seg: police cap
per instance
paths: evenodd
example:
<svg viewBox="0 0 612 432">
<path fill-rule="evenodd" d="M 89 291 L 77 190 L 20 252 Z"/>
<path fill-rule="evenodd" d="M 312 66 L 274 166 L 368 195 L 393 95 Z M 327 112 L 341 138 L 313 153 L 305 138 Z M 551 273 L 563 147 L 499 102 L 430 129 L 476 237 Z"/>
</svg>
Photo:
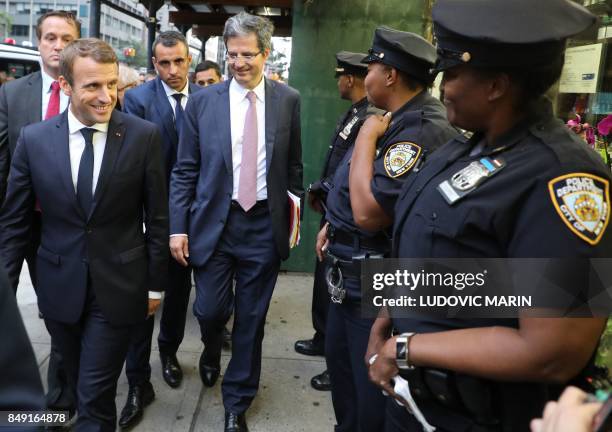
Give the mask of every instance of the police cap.
<svg viewBox="0 0 612 432">
<path fill-rule="evenodd" d="M 566 39 L 587 29 L 596 21 L 596 17 L 583 7 L 569 0 L 437 0 L 432 11 L 434 30 L 438 43 L 438 61 L 435 68 L 437 72 L 461 64 L 466 64 L 477 67 L 514 67 L 521 68 L 545 66 L 557 60 L 563 55 Z"/>
<path fill-rule="evenodd" d="M 337 65 L 335 69 L 335 76 L 337 77 L 341 75 L 348 74 L 362 76 L 367 75 L 367 65 L 362 61 L 367 54 L 345 51 L 341 51 L 336 54 Z"/>
<path fill-rule="evenodd" d="M 430 72 L 436 61 L 436 50 L 434 46 L 422 37 L 416 34 L 407 32 L 400 31 L 386 27 L 378 27 L 375 32 L 373 40 L 372 47 L 369 51 L 369 55 L 363 60 L 366 63 L 379 62 L 397 69 L 405 73 L 426 83 L 429 83 L 434 79 Z"/>
</svg>

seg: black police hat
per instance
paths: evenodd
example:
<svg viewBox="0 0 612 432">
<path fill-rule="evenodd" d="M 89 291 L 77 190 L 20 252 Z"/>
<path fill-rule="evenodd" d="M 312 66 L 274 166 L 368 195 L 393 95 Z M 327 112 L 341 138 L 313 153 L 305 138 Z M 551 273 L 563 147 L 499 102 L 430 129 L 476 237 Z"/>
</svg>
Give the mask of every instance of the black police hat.
<svg viewBox="0 0 612 432">
<path fill-rule="evenodd" d="M 367 54 L 345 51 L 339 51 L 336 55 L 337 66 L 335 70 L 335 76 L 337 77 L 344 74 L 363 76 L 367 73 L 367 65 L 361 62 Z"/>
<path fill-rule="evenodd" d="M 391 66 L 408 74 L 426 83 L 429 83 L 434 79 L 430 72 L 436 61 L 436 50 L 434 46 L 419 35 L 412 33 L 400 31 L 386 27 L 378 27 L 375 32 L 371 48 L 368 56 L 362 61 L 366 63 L 379 62 Z"/>
<path fill-rule="evenodd" d="M 432 11 L 434 30 L 438 43 L 438 61 L 435 68 L 437 72 L 461 64 L 466 64 L 478 67 L 535 67 L 547 65 L 559 59 L 564 52 L 566 39 L 587 29 L 596 21 L 596 17 L 583 7 L 569 0 L 437 0 Z"/>
</svg>

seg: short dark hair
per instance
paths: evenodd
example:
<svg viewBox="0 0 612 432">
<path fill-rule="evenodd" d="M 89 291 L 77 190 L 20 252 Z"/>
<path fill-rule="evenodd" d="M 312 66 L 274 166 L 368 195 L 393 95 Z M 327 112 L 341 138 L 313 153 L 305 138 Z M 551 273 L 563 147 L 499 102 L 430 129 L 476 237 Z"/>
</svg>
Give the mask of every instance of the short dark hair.
<svg viewBox="0 0 612 432">
<path fill-rule="evenodd" d="M 42 36 L 42 25 L 44 21 L 48 18 L 53 17 L 57 17 L 61 18 L 65 20 L 69 23 L 75 26 L 77 33 L 77 37 L 80 38 L 81 34 L 81 24 L 79 20 L 77 20 L 74 14 L 70 12 L 57 10 L 59 11 L 50 11 L 44 14 L 38 18 L 36 26 L 36 34 L 38 39 L 40 40 Z"/>
<path fill-rule="evenodd" d="M 107 64 L 118 64 L 118 59 L 112 47 L 102 40 L 94 38 L 84 38 L 75 40 L 66 46 L 62 51 L 60 55 L 60 73 L 72 87 L 74 83 L 73 74 L 73 66 L 77 58 L 82 58 L 89 57 L 98 63 Z"/>
<path fill-rule="evenodd" d="M 156 48 L 158 44 L 167 47 L 173 47 L 182 42 L 186 50 L 187 54 L 189 54 L 188 42 L 183 34 L 177 31 L 166 31 L 159 34 L 156 38 L 153 44 L 152 49 L 152 55 L 155 56 L 156 54 Z"/>
<path fill-rule="evenodd" d="M 408 73 L 394 67 L 381 63 L 385 68 L 386 70 L 395 69 L 402 82 L 406 87 L 412 91 L 416 91 L 420 88 L 427 88 L 431 86 L 431 83 L 426 83 L 419 79 L 413 76 Z"/>
<path fill-rule="evenodd" d="M 552 62 L 544 66 L 532 67 L 528 69 L 524 68 L 513 68 L 509 67 L 503 68 L 474 68 L 479 75 L 484 78 L 489 78 L 502 73 L 507 74 L 511 82 L 518 88 L 520 93 L 519 98 L 522 102 L 538 99 L 547 92 L 554 83 L 558 81 L 561 75 L 565 59 L 564 54 Z"/>
<path fill-rule="evenodd" d="M 209 60 L 205 60 L 197 65 L 194 73 L 197 74 L 198 72 L 205 71 L 211 69 L 215 71 L 219 78 L 223 77 L 222 76 L 221 70 L 219 65 L 215 62 Z"/>
</svg>

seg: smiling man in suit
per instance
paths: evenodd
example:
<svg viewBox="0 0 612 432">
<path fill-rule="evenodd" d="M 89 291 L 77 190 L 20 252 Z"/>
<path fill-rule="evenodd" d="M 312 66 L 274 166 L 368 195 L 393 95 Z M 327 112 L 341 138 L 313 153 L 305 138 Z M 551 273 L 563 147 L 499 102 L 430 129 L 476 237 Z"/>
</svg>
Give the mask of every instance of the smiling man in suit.
<svg viewBox="0 0 612 432">
<path fill-rule="evenodd" d="M 71 98 L 69 108 L 62 115 L 24 128 L 20 135 L 10 170 L 6 202 L 0 213 L 0 252 L 13 282 L 19 277 L 19 260 L 28 244 L 28 234 L 36 197 L 42 210 L 42 235 L 37 260 L 37 285 L 38 303 L 48 329 L 63 356 L 69 383 L 77 395 L 77 431 L 114 431 L 116 426 L 115 400 L 117 381 L 125 358 L 133 327 L 155 311 L 161 302 L 150 291 L 162 291 L 167 270 L 168 207 L 166 197 L 166 183 L 157 128 L 153 124 L 114 110 L 117 97 L 118 66 L 116 54 L 109 45 L 97 39 L 80 39 L 67 46 L 61 54 L 59 79 L 62 90 Z"/>
<path fill-rule="evenodd" d="M 188 74 L 191 57 L 186 39 L 180 32 L 168 31 L 159 34 L 153 44 L 153 62 L 158 74 L 157 78 L 127 92 L 124 99 L 124 111 L 157 124 L 160 130 L 162 139 L 162 150 L 168 179 L 175 163 L 178 144 L 178 135 L 187 102 L 193 93 L 200 90 L 199 86 L 188 82 Z M 162 311 L 158 341 L 163 378 L 170 387 L 177 388 L 181 383 L 183 375 L 176 353 L 183 339 L 191 285 L 191 269 L 178 264 L 168 253 L 169 267 L 169 276 Z M 154 391 L 150 381 L 151 372 L 150 359 L 152 337 L 154 326 L 154 317 L 150 316 L 136 331 L 129 349 L 126 361 L 126 373 L 129 385 L 128 396 L 119 421 L 120 426 L 127 427 L 135 425 L 142 418 L 144 406 L 152 402 L 154 398 Z"/>
<path fill-rule="evenodd" d="M 71 13 L 63 11 L 50 11 L 41 16 L 37 22 L 36 31 L 41 62 L 41 70 L 0 86 L 0 205 L 4 199 L 11 158 L 15 151 L 18 137 L 22 127 L 50 118 L 64 111 L 68 104 L 69 98 L 60 91 L 58 79 L 59 75 L 59 56 L 64 47 L 72 41 L 80 37 L 80 23 Z M 61 357 L 52 339 L 47 376 L 48 381 L 46 401 L 48 409 L 65 410 L 74 413 L 75 405 L 74 398 L 69 389 L 63 369 Z M 35 208 L 32 217 L 29 243 L 20 262 L 27 261 L 31 281 L 36 291 L 36 253 L 40 243 L 41 225 L 40 208 Z M 13 289 L 17 290 L 17 284 L 13 284 Z"/>
<path fill-rule="evenodd" d="M 293 88 L 263 78 L 263 69 L 270 52 L 273 26 L 269 20 L 242 12 L 228 19 L 225 25 L 224 36 L 232 79 L 203 89 L 192 97 L 187 107 L 176 164 L 171 179 L 171 252 L 180 264 L 193 266 L 196 285 L 194 312 L 199 321 L 205 348 L 199 362 L 201 378 L 206 386 L 213 386 L 219 376 L 223 326 L 234 309 L 232 357 L 224 376 L 222 391 L 225 410 L 225 430 L 230 432 L 247 431 L 245 413 L 257 392 L 261 369 L 261 351 L 265 320 L 281 261 L 289 256 L 289 218 L 288 191 L 303 196 L 300 130 L 300 96 Z M 231 288 L 235 278 L 235 291 Z"/>
</svg>

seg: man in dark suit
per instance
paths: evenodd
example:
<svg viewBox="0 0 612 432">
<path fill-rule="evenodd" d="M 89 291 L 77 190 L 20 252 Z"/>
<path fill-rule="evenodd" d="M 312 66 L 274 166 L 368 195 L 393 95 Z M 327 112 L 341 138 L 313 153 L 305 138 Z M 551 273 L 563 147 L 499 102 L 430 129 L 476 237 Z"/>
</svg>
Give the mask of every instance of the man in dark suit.
<svg viewBox="0 0 612 432">
<path fill-rule="evenodd" d="M 0 368 L 3 372 L 0 376 L 0 410 L 42 410 L 44 406 L 44 398 L 43 389 L 36 359 L 19 311 L 12 287 L 10 285 L 4 268 L 0 268 L 0 339 L 6 348 L 0 351 Z M 19 430 L 14 425 L 6 428 L 0 427 L 0 431 L 4 430 L 11 431 Z M 22 430 L 33 430 L 27 427 Z"/>
<path fill-rule="evenodd" d="M 170 245 L 173 256 L 183 265 L 193 265 L 196 287 L 194 313 L 199 321 L 205 348 L 200 359 L 200 374 L 205 385 L 213 386 L 219 376 L 223 326 L 234 309 L 232 357 L 225 374 L 222 389 L 225 411 L 225 431 L 248 431 L 244 415 L 257 392 L 261 368 L 261 350 L 266 316 L 281 261 L 289 256 L 289 216 L 288 191 L 301 197 L 303 193 L 300 130 L 300 108 L 299 95 L 293 88 L 263 78 L 263 68 L 270 51 L 273 26 L 267 19 L 242 12 L 227 20 L 224 32 L 228 60 L 233 79 L 206 88 L 192 96 L 185 113 L 185 122 L 180 138 L 178 155 L 171 182 L 171 232 Z M 236 282 L 234 293 L 232 285 L 234 278 Z"/>
<path fill-rule="evenodd" d="M 69 98 L 60 91 L 58 82 L 59 72 L 59 55 L 67 43 L 80 37 L 80 24 L 71 13 L 63 11 L 51 11 L 41 16 L 38 20 L 36 28 L 39 50 L 41 57 L 41 70 L 0 86 L 0 204 L 4 199 L 11 157 L 14 153 L 20 131 L 25 126 L 57 115 L 67 107 Z M 69 390 L 62 366 L 62 360 L 52 339 L 48 370 L 48 392 L 46 396 L 48 409 L 75 411 L 74 397 Z M 30 240 L 24 254 L 20 259 L 19 268 L 26 259 L 32 283 L 36 291 L 36 252 L 40 243 L 40 226 L 41 216 L 39 208 L 35 208 L 32 218 Z M 12 288 L 17 289 L 16 283 Z"/>
<path fill-rule="evenodd" d="M 188 82 L 188 72 L 191 61 L 187 41 L 181 33 L 174 31 L 160 33 L 153 44 L 153 61 L 159 77 L 125 93 L 123 111 L 155 123 L 161 131 L 163 153 L 168 180 L 175 162 L 178 144 L 178 133 L 186 104 L 192 93 L 201 89 L 196 85 Z M 168 253 L 169 267 L 169 280 L 166 288 L 158 339 L 163 378 L 170 387 L 177 388 L 181 383 L 183 375 L 176 354 L 183 339 L 191 285 L 191 268 L 180 266 Z M 154 400 L 154 391 L 150 382 L 151 368 L 149 363 L 154 320 L 152 315 L 135 332 L 126 361 L 126 373 L 129 385 L 127 400 L 120 417 L 119 424 L 123 427 L 132 426 L 142 419 L 143 407 Z"/>
<path fill-rule="evenodd" d="M 117 381 L 126 355 L 133 327 L 157 309 L 161 300 L 149 298 L 147 291 L 162 291 L 167 273 L 167 217 L 166 183 L 157 128 L 149 122 L 113 110 L 117 97 L 118 64 L 116 55 L 109 45 L 97 39 L 80 39 L 67 46 L 62 53 L 60 63 L 62 89 L 70 98 L 69 108 L 60 116 L 23 128 L 12 162 L 5 205 L 0 213 L 0 251 L 13 284 L 19 276 L 20 259 L 28 243 L 28 234 L 36 197 L 42 210 L 42 236 L 37 258 L 37 283 L 38 305 L 44 316 L 47 328 L 59 347 L 64 360 L 69 383 L 77 394 L 78 416 L 76 431 L 114 431 L 116 426 L 115 402 Z"/>
<path fill-rule="evenodd" d="M 217 63 L 209 60 L 205 60 L 197 65 L 194 72 L 194 83 L 200 86 L 204 87 L 224 81 L 223 78 L 220 67 Z"/>
</svg>

